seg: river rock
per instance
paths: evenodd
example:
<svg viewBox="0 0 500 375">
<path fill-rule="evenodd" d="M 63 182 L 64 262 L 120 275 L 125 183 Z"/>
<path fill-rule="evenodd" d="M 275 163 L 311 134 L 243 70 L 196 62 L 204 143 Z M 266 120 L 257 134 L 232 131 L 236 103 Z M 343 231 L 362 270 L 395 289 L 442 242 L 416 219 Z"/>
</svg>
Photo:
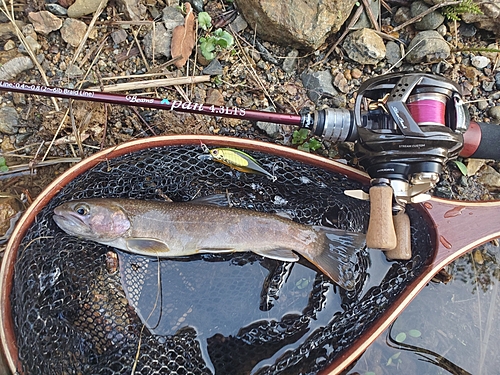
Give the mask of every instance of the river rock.
<svg viewBox="0 0 500 375">
<path fill-rule="evenodd" d="M 500 105 L 495 105 L 489 109 L 488 114 L 492 119 L 498 122 L 499 120 L 500 122 Z"/>
<path fill-rule="evenodd" d="M 74 47 L 78 47 L 84 37 L 87 30 L 87 25 L 83 22 L 79 20 L 71 18 L 67 18 L 64 22 L 62 27 L 60 31 L 63 40 L 69 44 Z"/>
<path fill-rule="evenodd" d="M 386 48 L 382 39 L 376 32 L 371 29 L 364 28 L 350 33 L 346 38 L 343 44 L 343 46 L 346 51 L 349 58 L 361 64 L 370 64 L 375 65 L 386 56 Z"/>
<path fill-rule="evenodd" d="M 439 26 L 444 22 L 444 16 L 439 11 L 435 11 L 426 15 L 419 21 L 415 23 L 415 28 L 418 30 L 431 30 L 435 29 Z M 422 1 L 417 1 L 412 3 L 410 9 L 412 17 L 416 17 L 429 9 L 430 7 Z"/>
<path fill-rule="evenodd" d="M 16 134 L 18 130 L 18 114 L 15 108 L 11 107 L 0 107 L 0 133 L 11 135 Z"/>
<path fill-rule="evenodd" d="M 46 6 L 45 6 L 47 10 L 48 11 L 57 16 L 66 16 L 67 14 L 67 9 L 62 6 L 58 4 L 46 4 Z"/>
<path fill-rule="evenodd" d="M 78 18 L 86 15 L 93 14 L 98 8 L 102 0 L 76 0 L 68 9 L 68 17 L 73 18 Z"/>
<path fill-rule="evenodd" d="M 467 13 L 461 16 L 462 20 L 467 23 L 472 23 L 478 28 L 491 31 L 500 36 L 500 23 L 498 20 L 500 16 L 500 0 L 493 0 L 486 2 L 482 2 L 478 4 L 483 14 L 475 14 Z"/>
<path fill-rule="evenodd" d="M 357 0 L 283 0 L 279 1 L 259 0 L 235 0 L 238 9 L 249 25 L 262 39 L 300 49 L 316 49 L 323 44 L 328 36 L 339 31 L 341 27 L 349 16 Z"/>
<path fill-rule="evenodd" d="M 62 20 L 48 11 L 41 11 L 39 12 L 32 12 L 28 13 L 28 18 L 33 25 L 36 32 L 47 36 L 50 32 L 60 29 L 62 26 Z"/>
<path fill-rule="evenodd" d="M 299 53 L 296 49 L 292 49 L 287 55 L 283 62 L 282 66 L 283 70 L 287 73 L 291 73 L 294 71 Z"/>
<path fill-rule="evenodd" d="M 425 30 L 427 31 L 422 31 L 417 34 L 408 47 L 408 52 L 406 59 L 409 63 L 432 62 L 434 61 L 447 59 L 450 55 L 450 48 L 442 36 L 436 30 Z"/>
</svg>

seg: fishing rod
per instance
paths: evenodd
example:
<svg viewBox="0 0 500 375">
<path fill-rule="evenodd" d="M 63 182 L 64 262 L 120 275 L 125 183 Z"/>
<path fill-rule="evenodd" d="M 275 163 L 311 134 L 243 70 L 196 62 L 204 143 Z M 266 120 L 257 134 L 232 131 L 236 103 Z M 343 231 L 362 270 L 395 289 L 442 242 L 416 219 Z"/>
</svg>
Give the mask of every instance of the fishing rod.
<svg viewBox="0 0 500 375">
<path fill-rule="evenodd" d="M 409 219 L 405 212 L 405 204 L 423 202 L 431 196 L 427 192 L 436 185 L 446 162 L 459 156 L 500 160 L 500 150 L 495 143 L 500 137 L 500 126 L 491 124 L 470 122 L 467 106 L 463 102 L 460 86 L 444 77 L 429 74 L 400 72 L 369 79 L 362 84 L 357 93 L 354 110 L 331 108 L 314 111 L 303 110 L 300 114 L 291 114 L 252 110 L 234 106 L 219 106 L 178 100 L 149 98 L 132 94 L 124 95 L 85 90 L 51 87 L 43 85 L 0 81 L 0 90 L 71 99 L 150 108 L 245 120 L 270 122 L 308 129 L 313 135 L 332 142 L 355 142 L 355 149 L 360 164 L 372 178 L 368 191 L 346 191 L 347 195 L 360 199 L 370 200 L 370 220 L 367 232 L 367 243 L 369 247 L 383 249 L 389 259 L 407 259 L 411 257 Z"/>
</svg>

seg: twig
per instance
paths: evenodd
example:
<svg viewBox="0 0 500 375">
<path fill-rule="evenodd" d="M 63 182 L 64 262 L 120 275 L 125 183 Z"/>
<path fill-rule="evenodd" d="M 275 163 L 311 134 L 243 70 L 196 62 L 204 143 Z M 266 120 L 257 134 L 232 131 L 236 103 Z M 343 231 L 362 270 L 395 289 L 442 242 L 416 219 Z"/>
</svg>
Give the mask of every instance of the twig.
<svg viewBox="0 0 500 375">
<path fill-rule="evenodd" d="M 442 7 L 460 4 L 462 2 L 460 1 L 449 1 L 451 2 L 446 2 L 434 5 L 425 11 L 407 21 L 402 24 L 399 25 L 393 29 L 393 32 L 396 32 L 407 26 L 420 20 L 425 16 L 430 13 Z"/>
<path fill-rule="evenodd" d="M 114 92 L 118 91 L 122 91 L 135 90 L 149 88 L 154 88 L 166 86 L 179 85 L 193 83 L 207 82 L 211 79 L 209 75 L 204 75 L 200 76 L 171 78 L 153 80 L 132 82 L 120 83 L 112 85 L 103 86 L 102 88 L 96 86 L 86 89 L 92 91 Z"/>
</svg>

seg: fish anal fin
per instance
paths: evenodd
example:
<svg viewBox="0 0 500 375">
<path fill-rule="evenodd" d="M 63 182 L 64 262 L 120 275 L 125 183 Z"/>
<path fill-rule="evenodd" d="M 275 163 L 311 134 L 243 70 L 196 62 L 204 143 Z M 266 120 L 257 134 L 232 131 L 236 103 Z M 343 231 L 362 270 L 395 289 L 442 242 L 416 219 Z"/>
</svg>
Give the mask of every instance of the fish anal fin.
<svg viewBox="0 0 500 375">
<path fill-rule="evenodd" d="M 162 241 L 152 238 L 126 238 L 126 244 L 129 251 L 137 254 L 151 256 L 168 256 L 169 249 L 166 243 Z"/>
<path fill-rule="evenodd" d="M 273 249 L 271 250 L 267 250 L 260 252 L 255 250 L 251 250 L 255 253 L 261 256 L 281 261 L 288 262 L 296 262 L 299 260 L 299 256 L 292 251 L 291 250 L 283 249 Z"/>
<path fill-rule="evenodd" d="M 357 277 L 360 271 L 357 266 L 358 261 L 357 252 L 365 247 L 365 235 L 361 233 L 355 233 L 327 227 L 315 226 L 313 227 L 320 235 L 324 235 L 323 246 L 319 251 L 305 255 L 309 261 L 341 287 L 349 291 L 354 290 Z"/>
</svg>

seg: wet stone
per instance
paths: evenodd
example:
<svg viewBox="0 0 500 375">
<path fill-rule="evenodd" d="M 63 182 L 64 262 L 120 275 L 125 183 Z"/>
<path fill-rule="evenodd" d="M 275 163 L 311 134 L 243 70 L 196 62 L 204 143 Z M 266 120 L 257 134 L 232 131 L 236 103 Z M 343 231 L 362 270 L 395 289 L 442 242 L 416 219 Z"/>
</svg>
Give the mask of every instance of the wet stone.
<svg viewBox="0 0 500 375">
<path fill-rule="evenodd" d="M 305 72 L 301 75 L 301 79 L 304 86 L 308 91 L 308 95 L 311 100 L 315 103 L 322 95 L 333 96 L 338 94 L 332 83 L 333 78 L 330 71 L 319 71 L 317 72 Z"/>
<path fill-rule="evenodd" d="M 213 60 L 203 69 L 202 73 L 206 75 L 222 75 L 223 73 L 223 67 L 217 58 Z"/>
</svg>

